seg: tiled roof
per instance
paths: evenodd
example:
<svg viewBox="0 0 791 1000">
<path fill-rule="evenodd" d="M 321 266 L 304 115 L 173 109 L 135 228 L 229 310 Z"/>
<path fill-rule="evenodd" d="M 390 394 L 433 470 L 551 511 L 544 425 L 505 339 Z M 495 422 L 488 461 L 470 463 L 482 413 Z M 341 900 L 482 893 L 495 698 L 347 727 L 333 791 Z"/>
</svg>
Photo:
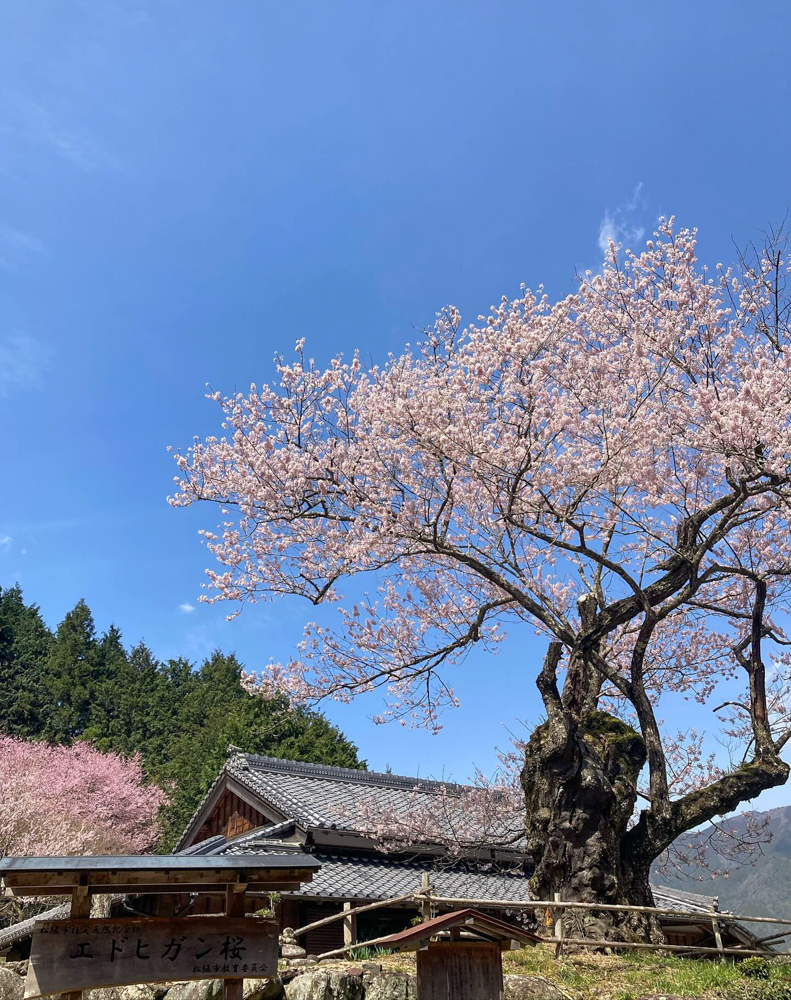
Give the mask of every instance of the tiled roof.
<svg viewBox="0 0 791 1000">
<path fill-rule="evenodd" d="M 321 863 L 321 868 L 314 873 L 312 881 L 302 886 L 294 895 L 343 899 L 385 899 L 404 895 L 420 889 L 424 873 L 429 873 L 433 890 L 440 895 L 508 901 L 529 899 L 527 878 L 519 873 L 476 868 L 474 864 L 440 864 L 373 854 L 347 855 L 317 851 L 311 855 Z M 230 853 L 247 855 L 269 853 L 262 841 L 258 844 L 234 845 L 228 848 Z"/>
<path fill-rule="evenodd" d="M 42 920 L 65 919 L 70 915 L 71 903 L 67 902 L 0 930 L 0 953 L 8 948 L 16 942 L 32 934 L 36 922 Z"/>
<path fill-rule="evenodd" d="M 316 851 L 311 855 L 323 865 L 314 875 L 312 882 L 305 885 L 295 895 L 318 896 L 342 899 L 382 899 L 404 895 L 420 888 L 423 874 L 429 873 L 433 890 L 437 895 L 469 899 L 494 899 L 504 901 L 523 901 L 531 899 L 527 876 L 517 871 L 497 870 L 491 866 L 476 866 L 474 862 L 451 864 L 445 862 L 423 861 L 373 853 L 354 855 Z M 653 885 L 655 905 L 683 912 L 710 912 L 716 898 Z M 260 832 L 228 843 L 226 849 L 228 854 L 257 855 L 283 850 L 282 846 L 267 842 Z M 215 847 L 214 852 L 222 853 L 222 847 Z"/>
<path fill-rule="evenodd" d="M 336 826 L 348 829 L 361 819 L 360 803 L 363 798 L 374 808 L 397 807 L 410 801 L 415 792 L 430 794 L 443 787 L 438 783 L 388 774 L 282 760 L 249 754 L 234 754 L 227 762 L 228 773 L 259 793 L 287 816 L 295 818 L 304 828 L 313 827 Z M 459 785 L 446 785 L 449 790 L 461 789 Z"/>
<path fill-rule="evenodd" d="M 203 840 L 178 853 L 187 856 L 204 856 L 213 853 L 215 847 L 223 847 L 226 843 L 226 839 L 221 833 L 205 840 Z"/>
<path fill-rule="evenodd" d="M 718 897 L 689 892 L 667 887 L 651 885 L 656 907 L 662 908 L 666 906 L 672 909 L 687 912 L 710 912 Z"/>
<path fill-rule="evenodd" d="M 443 790 L 451 797 L 444 807 L 453 810 L 453 798 L 460 795 L 468 786 L 389 774 L 289 761 L 248 754 L 236 753 L 228 759 L 224 771 L 288 817 L 292 817 L 303 829 L 329 827 L 365 834 L 370 832 L 370 817 L 392 810 L 402 814 L 415 807 L 415 796 L 434 796 Z M 454 828 L 461 828 L 464 820 L 463 803 L 459 798 L 459 817 L 452 820 Z M 502 831 L 501 840 L 518 835 L 520 830 Z M 465 834 L 474 838 L 474 830 Z"/>
<path fill-rule="evenodd" d="M 71 900 L 34 915 L 24 920 L 4 928 L 0 929 L 0 953 L 8 949 L 17 942 L 29 936 L 33 933 L 35 923 L 39 921 L 68 919 L 71 911 Z M 109 899 L 111 904 L 127 898 L 122 894 L 110 894 Z"/>
<path fill-rule="evenodd" d="M 213 838 L 210 853 L 254 854 L 297 849 L 294 845 L 283 845 L 272 842 L 295 824 L 303 829 L 331 828 L 365 834 L 368 826 L 367 816 L 391 808 L 402 812 L 414 806 L 414 795 L 437 795 L 443 787 L 447 793 L 460 795 L 468 786 L 391 774 L 299 762 L 242 753 L 234 748 L 218 780 L 226 773 L 289 819 L 225 843 Z M 524 875 L 430 861 L 405 860 L 400 856 L 377 853 L 354 855 L 324 852 L 319 849 L 314 855 L 323 866 L 299 894 L 342 899 L 378 899 L 401 895 L 419 888 L 423 872 L 430 872 L 433 887 L 441 895 L 508 900 L 529 899 L 528 880 Z M 653 889 L 657 906 L 689 913 L 710 912 L 716 898 L 656 885 Z"/>
</svg>

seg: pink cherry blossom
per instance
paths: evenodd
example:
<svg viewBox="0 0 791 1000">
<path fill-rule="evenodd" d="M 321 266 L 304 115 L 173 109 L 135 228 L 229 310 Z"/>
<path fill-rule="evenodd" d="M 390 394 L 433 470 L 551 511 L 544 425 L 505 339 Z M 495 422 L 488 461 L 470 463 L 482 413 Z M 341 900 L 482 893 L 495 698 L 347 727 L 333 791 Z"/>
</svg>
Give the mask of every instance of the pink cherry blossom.
<svg viewBox="0 0 791 1000">
<path fill-rule="evenodd" d="M 221 411 L 223 436 L 199 440 L 179 455 L 174 507 L 209 501 L 221 505 L 223 521 L 202 536 L 217 565 L 209 570 L 206 599 L 241 606 L 289 594 L 337 607 L 337 627 L 309 621 L 293 659 L 246 680 L 251 689 L 284 691 L 294 701 L 347 700 L 379 688 L 388 700 L 382 717 L 439 729 L 442 711 L 457 704 L 450 676 L 474 644 L 494 654 L 507 629 L 527 628 L 560 647 L 540 690 L 551 713 L 556 673 L 595 675 L 594 699 L 637 726 L 648 749 L 645 820 L 664 844 L 675 826 L 710 820 L 715 801 L 727 808 L 788 775 L 778 756 L 791 736 L 788 697 L 791 669 L 784 630 L 791 574 L 791 361 L 786 259 L 780 233 L 757 262 L 710 273 L 697 262 L 696 233 L 669 220 L 640 253 L 611 248 L 601 273 L 584 273 L 574 293 L 552 302 L 540 288 L 500 302 L 465 327 L 456 308 L 443 309 L 421 343 L 379 366 L 337 358 L 324 370 L 308 358 L 301 338 L 293 361 L 276 358 L 276 382 L 231 395 L 209 394 Z M 713 710 L 694 736 L 679 736 L 661 722 L 660 703 L 669 694 Z M 732 746 L 733 768 L 720 771 L 702 750 L 702 733 L 720 724 Z M 342 581 L 368 573 L 374 593 L 354 602 L 343 601 Z M 736 765 L 760 762 L 750 783 Z M 525 665 L 527 676 L 539 677 L 541 663 Z M 564 711 L 573 711 L 573 696 L 564 694 Z"/>
<path fill-rule="evenodd" d="M 156 785 L 144 785 L 140 759 L 136 757 L 130 760 L 113 753 L 100 753 L 89 744 L 79 743 L 67 747 L 0 736 L 0 842 L 0 855 L 49 856 L 88 854 L 136 854 L 152 849 L 158 837 L 157 814 L 166 797 Z"/>
</svg>

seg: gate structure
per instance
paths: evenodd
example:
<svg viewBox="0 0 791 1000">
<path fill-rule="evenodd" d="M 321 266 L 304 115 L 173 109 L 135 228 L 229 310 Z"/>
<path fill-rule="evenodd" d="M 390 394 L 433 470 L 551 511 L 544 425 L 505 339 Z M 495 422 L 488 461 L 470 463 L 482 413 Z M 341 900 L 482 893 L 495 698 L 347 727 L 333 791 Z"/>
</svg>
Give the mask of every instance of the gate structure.
<svg viewBox="0 0 791 1000">
<path fill-rule="evenodd" d="M 266 904 L 272 892 L 294 891 L 311 880 L 320 863 L 305 855 L 269 854 L 259 860 L 250 856 L 159 856 L 0 858 L 0 869 L 6 894 L 21 897 L 71 895 L 71 910 L 69 918 L 36 922 L 25 989 L 25 1000 L 64 992 L 68 1000 L 81 1000 L 83 989 L 143 983 L 223 978 L 225 1000 L 242 1000 L 244 978 L 263 978 L 277 976 L 278 922 L 245 915 Z M 91 919 L 91 900 L 95 894 L 129 895 L 150 900 L 151 914 Z M 205 915 L 182 915 L 194 909 L 205 911 Z"/>
</svg>

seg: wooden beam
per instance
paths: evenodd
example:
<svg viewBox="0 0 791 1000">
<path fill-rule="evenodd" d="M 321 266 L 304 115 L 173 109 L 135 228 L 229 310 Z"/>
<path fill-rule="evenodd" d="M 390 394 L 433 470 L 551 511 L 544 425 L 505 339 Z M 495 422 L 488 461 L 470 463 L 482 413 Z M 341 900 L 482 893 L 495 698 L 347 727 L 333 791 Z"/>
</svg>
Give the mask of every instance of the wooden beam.
<svg viewBox="0 0 791 1000">
<path fill-rule="evenodd" d="M 197 893 L 209 895 L 224 895 L 229 884 L 225 881 L 216 883 L 160 883 L 151 885 L 128 883 L 115 883 L 108 887 L 100 887 L 94 883 L 89 886 L 90 892 L 139 895 L 178 893 Z M 53 884 L 45 886 L 8 887 L 7 895 L 15 897 L 70 895 L 74 888 L 73 884 Z M 256 882 L 247 883 L 247 893 L 265 896 L 274 892 L 298 892 L 302 886 L 300 881 Z"/>
<path fill-rule="evenodd" d="M 224 886 L 237 882 L 240 869 L 216 868 L 208 867 L 204 869 L 119 870 L 104 869 L 81 871 L 10 871 L 3 874 L 4 885 L 13 890 L 38 889 L 49 889 L 51 894 L 54 886 L 63 891 L 63 887 L 68 887 L 69 893 L 75 885 L 85 884 L 85 876 L 90 887 L 108 887 L 115 890 L 118 885 L 130 886 L 149 891 L 157 885 L 218 884 Z M 246 882 L 259 885 L 280 884 L 286 882 L 311 882 L 314 872 L 313 868 L 301 868 L 297 864 L 292 868 L 260 868 L 252 867 L 243 872 Z M 15 890 L 15 895 L 30 894 Z"/>
<path fill-rule="evenodd" d="M 70 914 L 71 919 L 89 918 L 91 913 L 91 897 L 86 884 L 82 884 L 75 887 L 72 892 L 72 896 Z M 63 1000 L 82 1000 L 83 994 L 82 990 L 62 993 Z"/>
<path fill-rule="evenodd" d="M 246 909 L 246 902 L 245 895 L 246 883 L 240 881 L 227 887 L 225 909 L 226 917 L 244 917 Z M 243 1000 L 244 992 L 244 979 L 223 979 L 223 1000 Z"/>
</svg>

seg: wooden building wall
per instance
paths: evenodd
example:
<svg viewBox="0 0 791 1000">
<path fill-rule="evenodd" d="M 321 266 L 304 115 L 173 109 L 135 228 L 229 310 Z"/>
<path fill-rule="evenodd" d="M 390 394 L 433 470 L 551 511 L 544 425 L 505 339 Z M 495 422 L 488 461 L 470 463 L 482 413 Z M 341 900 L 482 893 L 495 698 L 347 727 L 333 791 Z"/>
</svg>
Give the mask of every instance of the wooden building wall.
<svg viewBox="0 0 791 1000">
<path fill-rule="evenodd" d="M 299 943 L 306 949 L 308 955 L 316 956 L 343 946 L 343 921 L 339 920 L 307 933 L 301 938 Z M 300 927 L 339 912 L 343 905 L 338 900 L 330 903 L 305 903 L 300 908 Z"/>
<path fill-rule="evenodd" d="M 263 825 L 267 822 L 264 816 L 254 808 L 230 791 L 226 791 L 218 802 L 206 823 L 201 828 L 194 842 L 200 842 L 218 834 L 231 837 L 244 833 Z"/>
</svg>

